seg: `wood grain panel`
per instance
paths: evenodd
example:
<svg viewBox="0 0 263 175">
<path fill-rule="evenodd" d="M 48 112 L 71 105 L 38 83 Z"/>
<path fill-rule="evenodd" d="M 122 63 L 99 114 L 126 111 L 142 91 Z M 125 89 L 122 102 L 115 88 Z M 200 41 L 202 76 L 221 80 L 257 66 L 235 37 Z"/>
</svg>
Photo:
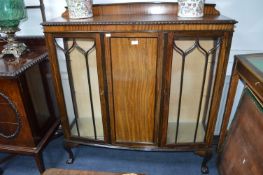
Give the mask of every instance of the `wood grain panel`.
<svg viewBox="0 0 263 175">
<path fill-rule="evenodd" d="M 10 79 L 4 79 L 0 81 L 1 86 L 0 88 L 0 92 L 1 92 L 7 96 L 15 106 L 20 116 L 21 124 L 21 128 L 19 132 L 19 133 L 15 139 L 6 139 L 2 137 L 0 137 L 0 144 L 10 145 L 31 146 L 35 146 L 34 144 L 33 137 L 31 133 L 31 129 L 29 125 L 28 120 L 25 116 L 27 116 L 24 106 L 22 98 L 20 94 L 19 89 L 18 81 Z M 15 122 L 10 120 L 4 121 L 7 116 L 8 115 L 12 115 L 8 118 L 14 118 L 15 113 L 13 111 L 9 111 L 8 108 L 4 108 L 3 103 L 1 106 L 0 122 Z M 9 131 L 13 130 L 13 126 L 9 125 L 10 126 Z M 6 129 L 7 131 L 7 128 L 2 125 L 0 127 L 4 127 L 3 130 Z"/>
<path fill-rule="evenodd" d="M 261 78 L 260 74 L 256 73 L 256 70 L 254 69 L 251 70 L 251 66 L 253 68 L 252 66 L 244 64 L 243 62 L 243 64 L 239 61 L 238 60 L 237 66 L 237 70 L 241 79 L 243 79 L 246 83 L 260 99 L 261 100 L 263 101 L 263 95 L 262 97 L 263 91 L 263 85 L 262 76 Z"/>
<path fill-rule="evenodd" d="M 153 14 L 170 14 L 177 15 L 178 9 L 178 3 L 172 2 L 161 3 L 143 2 L 135 2 L 137 3 L 133 3 L 103 4 L 97 4 L 93 5 L 93 12 L 94 16 L 105 15 L 110 15 L 119 14 L 117 15 L 124 14 L 128 15 L 135 14 L 144 14 L 148 15 Z M 215 4 L 205 4 L 204 10 L 204 14 L 207 15 L 219 15 L 220 13 L 215 8 Z M 63 14 L 66 16 L 69 14 Z"/>
<path fill-rule="evenodd" d="M 5 123 L 9 124 L 13 123 L 12 124 L 17 122 L 16 119 L 16 114 L 14 110 L 11 106 L 10 104 L 6 103 L 4 104 L 0 104 L 0 123 Z"/>
<path fill-rule="evenodd" d="M 142 175 L 144 174 L 126 173 L 119 173 L 103 172 L 94 171 L 78 170 L 68 170 L 64 169 L 50 168 L 45 171 L 43 175 L 66 175 L 64 174 L 71 175 L 126 175 L 124 174 L 129 175 Z"/>
<path fill-rule="evenodd" d="M 230 52 L 232 38 L 232 34 L 233 33 L 225 32 L 221 42 L 220 49 L 218 57 L 218 61 L 216 71 L 216 75 L 215 75 L 213 91 L 211 101 L 211 109 L 209 113 L 209 116 L 217 116 L 219 108 L 222 93 L 226 74 L 226 70 L 228 61 L 228 57 Z M 207 128 L 205 141 L 210 145 L 212 144 L 213 138 L 213 134 L 209 134 L 214 132 L 216 121 L 216 117 L 210 117 L 208 121 L 208 128 Z"/>
<path fill-rule="evenodd" d="M 51 23 L 45 26 L 44 27 L 44 32 L 49 33 L 53 32 L 60 36 L 63 33 L 75 31 L 81 32 L 94 31 L 99 31 L 114 32 L 119 31 L 128 32 L 139 31 L 137 32 L 154 31 L 189 31 L 187 32 L 194 31 L 228 31 L 233 32 L 234 28 L 234 24 L 230 24 L 222 23 L 214 24 L 213 25 L 214 20 L 208 21 L 206 22 L 211 24 L 202 23 L 180 23 L 179 21 L 177 25 L 176 23 L 172 24 L 168 22 L 163 22 L 156 24 L 145 23 L 145 25 L 138 24 L 135 20 L 139 18 L 138 16 L 134 17 L 134 22 L 128 22 L 133 17 L 128 15 L 124 18 L 122 18 L 122 21 L 116 24 L 118 22 L 112 22 L 112 24 L 106 24 L 114 17 L 102 19 L 105 17 L 99 18 L 105 21 L 104 22 L 100 22 L 96 20 L 94 23 L 88 23 L 82 26 L 80 22 L 72 22 L 68 26 L 66 21 L 62 21 L 65 19 L 61 19 L 62 23 L 58 22 Z M 178 21 L 175 18 L 174 21 Z M 152 18 L 156 21 L 157 19 Z M 120 19 L 115 20 L 118 21 Z"/>
<path fill-rule="evenodd" d="M 236 59 L 235 61 L 232 69 L 232 73 L 229 88 L 227 96 L 229 98 L 227 98 L 222 122 L 221 126 L 220 137 L 219 139 L 217 151 L 220 152 L 221 152 L 222 146 L 224 143 L 227 132 L 228 122 L 232 111 L 232 107 L 234 102 L 234 98 L 236 94 L 236 89 L 238 84 L 239 78 L 239 76 L 236 67 Z"/>
<path fill-rule="evenodd" d="M 154 127 L 155 95 L 156 73 L 157 51 L 157 38 L 111 38 L 111 47 L 113 94 L 115 121 L 116 142 L 153 142 L 154 138 Z M 138 44 L 132 45 L 131 42 L 138 42 Z"/>
<path fill-rule="evenodd" d="M 170 14 L 177 15 L 178 11 L 178 3 L 176 2 L 155 3 L 149 2 L 136 2 L 134 3 L 124 3 L 104 4 L 94 4 L 92 8 L 93 14 L 94 16 L 109 15 L 127 15 L 138 14 L 142 15 L 163 14 Z M 215 9 L 215 4 L 205 4 L 204 9 L 204 15 L 220 15 L 220 12 Z M 61 15 L 65 18 L 68 18 L 68 10 L 67 10 Z"/>
<path fill-rule="evenodd" d="M 40 128 L 44 127 L 44 126 L 50 117 L 50 115 L 51 115 L 48 107 L 48 103 L 46 97 L 43 80 L 40 70 L 39 66 L 37 65 L 38 66 L 34 66 L 29 70 L 25 73 L 27 86 L 28 91 L 29 91 L 33 107 L 36 114 L 37 121 L 38 125 Z"/>
<path fill-rule="evenodd" d="M 223 151 L 219 160 L 219 170 L 222 175 L 233 175 L 231 174 L 246 175 L 250 174 L 257 175 L 263 175 L 263 165 L 262 167 L 263 154 L 261 154 L 263 145 L 263 137 L 262 133 L 263 125 L 263 116 L 262 107 L 252 96 L 247 89 L 243 96 L 242 97 L 233 122 L 230 130 L 225 144 L 223 148 Z"/>
</svg>

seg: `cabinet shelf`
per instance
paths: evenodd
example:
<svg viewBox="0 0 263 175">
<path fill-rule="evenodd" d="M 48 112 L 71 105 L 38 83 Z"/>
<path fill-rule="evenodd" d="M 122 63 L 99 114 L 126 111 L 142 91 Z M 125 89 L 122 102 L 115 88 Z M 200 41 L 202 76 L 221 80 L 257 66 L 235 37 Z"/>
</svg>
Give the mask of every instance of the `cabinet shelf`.
<svg viewBox="0 0 263 175">
<path fill-rule="evenodd" d="M 178 144 L 193 143 L 194 141 L 195 130 L 196 126 L 196 122 L 181 122 L 179 126 L 178 132 L 177 143 Z M 168 124 L 167 143 L 168 144 L 175 144 L 176 131 L 177 123 L 175 122 L 169 122 Z M 196 143 L 202 143 L 204 142 L 205 134 L 205 129 L 202 123 L 199 123 L 196 137 Z"/>
<path fill-rule="evenodd" d="M 94 127 L 93 124 L 92 117 L 82 117 L 77 119 L 77 122 L 75 120 L 72 124 L 71 127 L 71 134 L 72 136 L 76 136 L 85 138 L 90 139 L 94 139 L 95 141 Z M 96 123 L 96 130 L 97 138 L 96 140 L 104 140 L 103 126 L 101 121 L 100 120 L 102 119 L 99 119 L 95 121 Z M 78 128 L 77 130 L 77 125 L 78 123 Z M 78 135 L 78 131 L 79 129 L 79 133 Z"/>
</svg>

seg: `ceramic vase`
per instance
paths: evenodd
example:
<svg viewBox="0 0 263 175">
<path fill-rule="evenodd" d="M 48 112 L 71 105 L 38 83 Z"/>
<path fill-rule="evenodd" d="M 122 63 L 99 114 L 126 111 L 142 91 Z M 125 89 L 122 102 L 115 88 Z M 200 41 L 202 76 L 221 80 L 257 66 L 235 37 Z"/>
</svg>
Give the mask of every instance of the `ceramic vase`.
<svg viewBox="0 0 263 175">
<path fill-rule="evenodd" d="M 67 4 L 68 8 L 69 18 L 74 19 L 78 19 L 91 17 L 93 16 L 92 7 L 92 0 L 67 0 Z"/>
<path fill-rule="evenodd" d="M 203 15 L 204 5 L 204 1 L 206 0 L 178 0 L 178 16 L 183 17 L 202 17 Z"/>
</svg>

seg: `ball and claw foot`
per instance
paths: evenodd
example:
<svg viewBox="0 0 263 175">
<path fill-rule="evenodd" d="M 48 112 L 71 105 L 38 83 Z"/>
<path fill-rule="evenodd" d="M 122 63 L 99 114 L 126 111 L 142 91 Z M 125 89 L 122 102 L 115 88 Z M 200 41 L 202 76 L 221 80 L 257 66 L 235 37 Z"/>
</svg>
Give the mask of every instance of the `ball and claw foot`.
<svg viewBox="0 0 263 175">
<path fill-rule="evenodd" d="M 68 164 L 73 164 L 74 160 L 74 158 L 70 158 L 65 162 Z"/>
<path fill-rule="evenodd" d="M 72 151 L 70 146 L 66 144 L 65 143 L 64 148 L 67 152 L 69 156 L 68 160 L 65 162 L 68 164 L 72 164 L 74 161 L 74 155 Z"/>
<path fill-rule="evenodd" d="M 207 164 L 209 160 L 210 161 L 212 157 L 212 153 L 213 152 L 209 151 L 205 153 L 204 158 L 201 165 L 201 170 L 202 174 L 209 174 L 209 169 Z"/>
<path fill-rule="evenodd" d="M 201 170 L 202 174 L 209 174 L 209 169 L 207 165 L 202 165 Z"/>
</svg>

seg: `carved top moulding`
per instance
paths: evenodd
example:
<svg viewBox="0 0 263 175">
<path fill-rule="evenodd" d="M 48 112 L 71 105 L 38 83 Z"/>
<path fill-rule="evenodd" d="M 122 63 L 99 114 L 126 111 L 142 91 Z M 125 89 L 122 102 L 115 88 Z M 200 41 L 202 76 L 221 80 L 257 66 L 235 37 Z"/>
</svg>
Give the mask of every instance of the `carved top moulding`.
<svg viewBox="0 0 263 175">
<path fill-rule="evenodd" d="M 113 31 L 120 30 L 124 31 L 145 30 L 216 30 L 221 30 L 234 31 L 234 25 L 237 21 L 219 14 L 221 13 L 215 8 L 215 4 L 205 4 L 204 11 L 204 16 L 199 18 L 183 18 L 177 16 L 178 7 L 178 3 L 166 2 L 168 3 L 134 3 L 112 4 L 97 4 L 93 5 L 93 12 L 94 16 L 90 18 L 82 19 L 69 19 L 67 10 L 63 13 L 61 17 L 42 23 L 44 27 L 44 32 L 65 32 L 74 30 L 77 31 Z M 61 26 L 64 28 L 59 28 Z M 103 27 L 100 25 L 104 25 Z"/>
</svg>

